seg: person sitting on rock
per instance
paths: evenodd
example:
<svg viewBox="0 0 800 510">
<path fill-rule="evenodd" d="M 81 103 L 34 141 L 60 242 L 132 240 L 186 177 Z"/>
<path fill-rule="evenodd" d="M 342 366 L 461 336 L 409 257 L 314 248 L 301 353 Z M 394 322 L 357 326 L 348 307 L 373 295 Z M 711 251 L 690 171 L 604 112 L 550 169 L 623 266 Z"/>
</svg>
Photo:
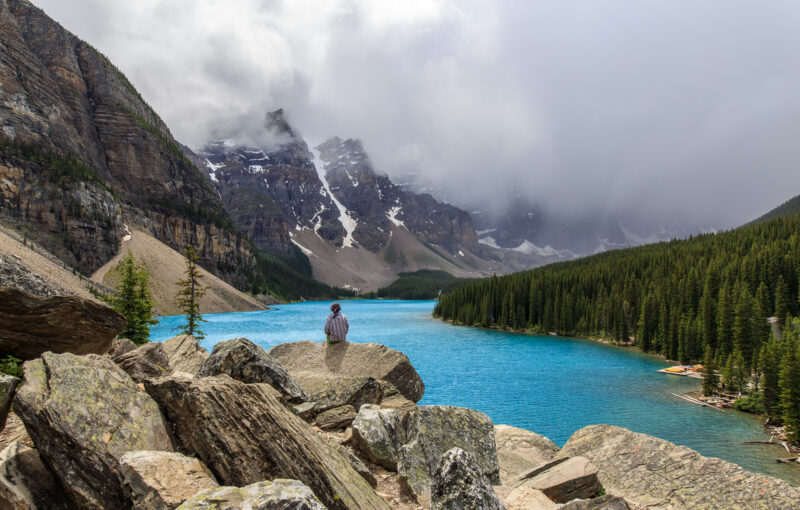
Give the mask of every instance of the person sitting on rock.
<svg viewBox="0 0 800 510">
<path fill-rule="evenodd" d="M 327 342 L 330 344 L 334 343 L 345 342 L 349 327 L 348 321 L 345 315 L 341 313 L 341 307 L 338 302 L 334 302 L 330 307 L 331 313 L 327 319 L 324 330 L 327 336 Z"/>
</svg>

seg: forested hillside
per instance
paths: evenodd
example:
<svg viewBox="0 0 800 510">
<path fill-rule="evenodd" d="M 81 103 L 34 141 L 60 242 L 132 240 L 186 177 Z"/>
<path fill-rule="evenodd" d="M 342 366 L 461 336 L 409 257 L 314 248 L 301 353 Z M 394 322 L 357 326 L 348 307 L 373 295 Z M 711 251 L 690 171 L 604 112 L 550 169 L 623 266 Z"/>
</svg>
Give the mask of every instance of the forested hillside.
<svg viewBox="0 0 800 510">
<path fill-rule="evenodd" d="M 768 317 L 777 316 L 783 321 L 788 314 L 796 315 L 798 310 L 798 283 L 800 275 L 800 216 L 792 216 L 745 227 L 732 231 L 605 253 L 575 261 L 556 264 L 530 271 L 482 280 L 442 296 L 434 311 L 435 316 L 469 325 L 546 332 L 554 331 L 564 335 L 609 337 L 619 341 L 634 336 L 636 344 L 644 351 L 662 354 L 671 359 L 688 362 L 702 359 L 707 345 L 723 362 L 735 352 L 740 353 L 748 369 L 754 367 L 760 347 L 770 336 Z"/>
<path fill-rule="evenodd" d="M 420 271 L 400 273 L 395 281 L 386 287 L 380 288 L 375 292 L 363 295 L 367 298 L 385 298 L 414 300 L 435 299 L 442 293 L 446 293 L 463 286 L 476 280 L 467 278 L 458 278 L 444 271 L 434 270 L 418 270 Z"/>
</svg>

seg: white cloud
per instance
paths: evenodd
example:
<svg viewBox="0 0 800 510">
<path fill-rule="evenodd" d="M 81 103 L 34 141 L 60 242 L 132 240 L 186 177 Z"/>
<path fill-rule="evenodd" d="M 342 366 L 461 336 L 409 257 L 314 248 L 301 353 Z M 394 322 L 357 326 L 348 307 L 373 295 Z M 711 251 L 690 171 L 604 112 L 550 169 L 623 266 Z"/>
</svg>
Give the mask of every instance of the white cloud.
<svg viewBox="0 0 800 510">
<path fill-rule="evenodd" d="M 362 138 L 378 167 L 394 174 L 418 167 L 430 180 L 458 195 L 478 194 L 502 197 L 510 190 L 536 196 L 566 208 L 586 207 L 665 216 L 690 216 L 698 222 L 732 225 L 746 221 L 800 191 L 798 128 L 800 76 L 800 3 L 790 0 L 765 3 L 742 0 L 579 1 L 386 0 L 239 0 L 231 3 L 212 0 L 38 0 L 38 4 L 68 28 L 103 51 L 123 70 L 181 140 L 195 146 L 212 137 L 252 134 L 260 126 L 265 112 L 283 106 L 298 129 L 313 142 L 335 135 Z"/>
</svg>

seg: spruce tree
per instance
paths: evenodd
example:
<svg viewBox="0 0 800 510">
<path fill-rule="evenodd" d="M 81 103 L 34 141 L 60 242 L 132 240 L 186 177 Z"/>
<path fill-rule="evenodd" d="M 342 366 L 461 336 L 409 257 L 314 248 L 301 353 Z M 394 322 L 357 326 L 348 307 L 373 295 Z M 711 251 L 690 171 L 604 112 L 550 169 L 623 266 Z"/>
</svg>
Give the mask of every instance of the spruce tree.
<svg viewBox="0 0 800 510">
<path fill-rule="evenodd" d="M 195 251 L 194 247 L 190 245 L 184 252 L 186 260 L 186 278 L 177 282 L 177 285 L 181 288 L 178 292 L 178 306 L 186 316 L 186 323 L 178 328 L 182 334 L 194 336 L 199 339 L 204 338 L 204 334 L 199 328 L 200 322 L 205 322 L 199 311 L 199 298 L 206 294 L 206 288 L 199 282 L 203 276 L 200 272 L 197 263 L 198 258 Z"/>
<path fill-rule="evenodd" d="M 125 317 L 127 324 L 125 329 L 120 333 L 121 337 L 127 338 L 139 345 L 149 342 L 150 326 L 156 323 L 152 314 L 154 303 L 148 287 L 149 275 L 145 269 L 136 263 L 134 256 L 129 251 L 119 264 L 118 269 L 121 277 L 115 293 L 105 299 L 111 307 Z"/>
<path fill-rule="evenodd" d="M 787 331 L 787 336 L 784 340 L 785 343 L 779 378 L 780 400 L 781 415 L 783 423 L 786 427 L 790 442 L 794 444 L 800 443 L 800 356 L 798 352 L 798 345 L 795 331 Z"/>
<path fill-rule="evenodd" d="M 711 396 L 717 389 L 719 385 L 719 376 L 716 369 L 714 357 L 710 345 L 706 347 L 703 371 L 703 395 L 707 397 Z"/>
<path fill-rule="evenodd" d="M 780 398 L 779 377 L 780 372 L 781 350 L 780 345 L 773 336 L 769 341 L 762 346 L 759 358 L 759 368 L 761 372 L 761 386 L 766 413 L 773 423 L 781 424 Z"/>
</svg>

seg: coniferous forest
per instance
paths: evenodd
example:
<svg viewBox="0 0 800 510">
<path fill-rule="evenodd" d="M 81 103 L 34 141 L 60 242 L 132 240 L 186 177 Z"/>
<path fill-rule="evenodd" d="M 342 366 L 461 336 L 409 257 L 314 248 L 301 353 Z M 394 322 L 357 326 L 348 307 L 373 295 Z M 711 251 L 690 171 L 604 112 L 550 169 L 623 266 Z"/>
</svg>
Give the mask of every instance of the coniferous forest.
<svg viewBox="0 0 800 510">
<path fill-rule="evenodd" d="M 762 401 L 766 395 L 766 410 L 775 422 L 800 420 L 800 381 L 788 381 L 800 371 L 800 355 L 793 331 L 784 342 L 770 341 L 772 330 L 768 317 L 784 324 L 799 311 L 798 288 L 800 281 L 800 214 L 718 233 L 599 254 L 579 260 L 549 265 L 534 270 L 480 280 L 441 296 L 433 315 L 460 324 L 490 328 L 522 330 L 571 336 L 608 338 L 621 343 L 631 342 L 642 350 L 684 363 L 704 362 L 717 368 L 727 389 L 753 391 Z"/>
</svg>

